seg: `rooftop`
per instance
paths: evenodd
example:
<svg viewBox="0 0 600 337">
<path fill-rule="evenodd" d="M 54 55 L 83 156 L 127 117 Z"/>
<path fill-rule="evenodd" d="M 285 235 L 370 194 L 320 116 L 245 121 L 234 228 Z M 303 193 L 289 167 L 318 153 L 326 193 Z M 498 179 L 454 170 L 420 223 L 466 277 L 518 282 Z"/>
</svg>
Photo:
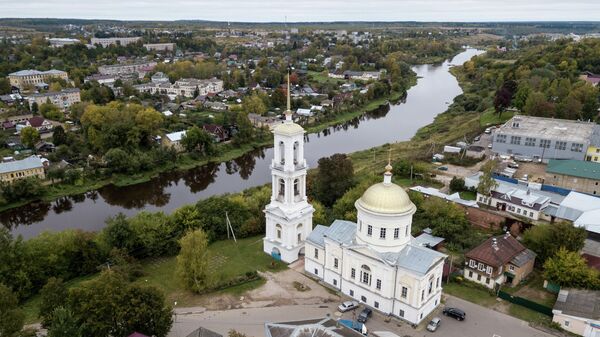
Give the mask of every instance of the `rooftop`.
<svg viewBox="0 0 600 337">
<path fill-rule="evenodd" d="M 359 337 L 363 335 L 349 328 L 342 326 L 338 327 L 335 321 L 329 318 L 324 319 L 304 320 L 304 321 L 277 323 L 265 323 L 265 336 L 268 337 Z"/>
<path fill-rule="evenodd" d="M 548 163 L 546 170 L 547 173 L 553 173 L 577 177 L 591 179 L 596 180 L 600 180 L 600 164 L 595 162 L 588 161 L 572 160 L 561 160 L 551 159 Z"/>
<path fill-rule="evenodd" d="M 175 132 L 164 135 L 172 142 L 178 142 L 182 140 L 182 138 L 186 133 L 186 131 L 178 131 L 180 132 Z"/>
<path fill-rule="evenodd" d="M 465 254 L 465 256 L 487 264 L 494 267 L 500 267 L 514 259 L 517 255 L 526 250 L 524 246 L 511 235 L 507 233 L 503 235 L 490 238 L 481 244 Z"/>
<path fill-rule="evenodd" d="M 66 74 L 66 72 L 59 70 L 52 69 L 47 71 L 41 71 L 29 69 L 30 70 L 23 70 L 15 72 L 9 74 L 9 76 L 22 76 L 41 75 L 59 75 Z"/>
<path fill-rule="evenodd" d="M 560 311 L 564 314 L 591 319 L 598 320 L 600 319 L 600 291 L 585 290 L 579 289 L 572 289 L 569 288 L 565 289 L 561 289 L 553 309 Z"/>
<path fill-rule="evenodd" d="M 572 142 L 588 143 L 594 131 L 596 124 L 592 122 L 587 122 L 538 117 L 519 115 L 509 120 L 495 131 L 496 134 L 504 134 L 515 135 L 525 137 L 531 137 L 544 139 L 561 140 Z"/>
<path fill-rule="evenodd" d="M 25 170 L 29 169 L 42 168 L 43 166 L 42 160 L 36 156 L 31 156 L 24 159 L 10 162 L 0 163 L 0 173 L 7 173 Z"/>
</svg>

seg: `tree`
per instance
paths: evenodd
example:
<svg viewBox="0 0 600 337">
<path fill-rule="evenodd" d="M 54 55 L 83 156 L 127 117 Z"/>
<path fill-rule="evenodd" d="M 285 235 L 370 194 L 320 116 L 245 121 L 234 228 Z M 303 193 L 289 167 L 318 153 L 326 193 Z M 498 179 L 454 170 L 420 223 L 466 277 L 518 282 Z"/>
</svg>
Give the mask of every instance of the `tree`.
<svg viewBox="0 0 600 337">
<path fill-rule="evenodd" d="M 249 143 L 254 139 L 254 128 L 252 124 L 249 119 L 247 114 L 242 112 L 238 112 L 236 118 L 236 124 L 238 131 L 234 136 L 233 142 L 238 145 Z"/>
<path fill-rule="evenodd" d="M 38 130 L 32 127 L 26 127 L 22 129 L 20 133 L 20 137 L 21 141 L 26 147 L 31 148 L 40 140 L 40 135 Z"/>
<path fill-rule="evenodd" d="M 453 177 L 449 185 L 451 191 L 454 192 L 460 192 L 465 190 L 465 182 L 463 178 L 457 177 Z"/>
<path fill-rule="evenodd" d="M 533 92 L 529 94 L 523 109 L 524 113 L 528 115 L 540 117 L 552 117 L 554 113 L 554 106 L 552 103 L 548 102 L 544 94 L 540 92 Z"/>
<path fill-rule="evenodd" d="M 318 169 L 314 185 L 314 192 L 317 199 L 326 206 L 330 207 L 354 185 L 354 174 L 352 162 L 345 154 L 335 154 L 330 157 L 325 157 L 318 160 Z"/>
<path fill-rule="evenodd" d="M 462 208 L 453 203 L 449 203 L 440 198 L 428 198 L 422 203 L 419 215 L 423 218 L 416 223 L 423 223 L 432 229 L 434 235 L 444 237 L 449 244 L 455 245 L 461 248 L 465 248 L 470 245 L 470 238 L 469 223 Z"/>
<path fill-rule="evenodd" d="M 37 115 L 39 111 L 39 107 L 37 102 L 33 102 L 31 105 L 31 112 L 35 115 Z"/>
<path fill-rule="evenodd" d="M 44 103 L 39 107 L 39 111 L 42 116 L 48 119 L 60 121 L 60 120 L 64 119 L 64 115 L 62 111 L 52 103 Z"/>
<path fill-rule="evenodd" d="M 514 106 L 520 110 L 524 110 L 523 109 L 525 105 L 531 89 L 528 83 L 526 82 L 522 82 L 518 84 L 518 89 L 515 95 L 513 102 L 514 102 Z"/>
<path fill-rule="evenodd" d="M 485 196 L 489 196 L 492 190 L 498 186 L 498 184 L 494 178 L 493 175 L 497 162 L 494 160 L 490 160 L 483 165 L 482 170 L 483 174 L 481 175 L 479 183 L 477 187 L 477 192 Z"/>
<path fill-rule="evenodd" d="M 534 226 L 523 233 L 523 243 L 537 254 L 537 261 L 542 264 L 549 258 L 555 255 L 561 247 L 567 250 L 576 252 L 583 248 L 584 242 L 586 237 L 586 233 L 584 229 L 575 227 L 573 225 L 563 222 L 552 224 L 543 224 Z"/>
<path fill-rule="evenodd" d="M 181 249 L 177 259 L 177 274 L 187 289 L 199 293 L 212 287 L 214 282 L 212 273 L 209 267 L 210 258 L 209 257 L 208 240 L 206 234 L 200 229 L 188 233 L 179 241 Z"/>
<path fill-rule="evenodd" d="M 10 94 L 11 92 L 12 87 L 8 78 L 0 78 L 0 95 Z"/>
<path fill-rule="evenodd" d="M 599 273 L 594 269 L 589 267 L 583 257 L 577 252 L 569 251 L 564 248 L 560 248 L 558 252 L 544 263 L 544 274 L 545 278 L 553 282 L 557 283 L 562 287 L 570 287 L 592 289 L 600 289 L 600 284 Z"/>
<path fill-rule="evenodd" d="M 267 111 L 267 106 L 256 92 L 251 95 L 243 99 L 242 105 L 243 111 L 247 114 L 254 113 L 252 114 L 264 115 Z"/>
<path fill-rule="evenodd" d="M 0 283 L 0 336 L 5 337 L 16 337 L 23 328 L 25 316 L 21 309 L 19 309 L 17 297 L 15 295 L 8 287 Z"/>
<path fill-rule="evenodd" d="M 67 136 L 64 129 L 61 125 L 59 125 L 53 128 L 53 142 L 55 146 L 57 146 L 68 143 L 67 142 Z"/>
<path fill-rule="evenodd" d="M 82 337 L 81 328 L 76 320 L 73 313 L 68 309 L 62 306 L 57 306 L 51 313 L 52 318 L 50 323 L 50 327 L 48 330 L 48 337 Z"/>
<path fill-rule="evenodd" d="M 206 155 L 214 154 L 214 137 L 210 134 L 204 130 L 196 126 L 191 127 L 183 137 L 181 142 L 185 149 L 189 152 L 199 152 Z"/>
<path fill-rule="evenodd" d="M 131 167 L 131 162 L 129 154 L 123 150 L 119 148 L 113 148 L 108 151 L 104 156 L 104 160 L 108 168 L 113 172 L 124 172 L 128 171 Z"/>
<path fill-rule="evenodd" d="M 46 327 L 52 324 L 55 309 L 66 304 L 67 294 L 67 290 L 62 280 L 63 279 L 51 277 L 44 286 L 40 292 L 41 302 L 39 309 L 39 315 L 42 319 L 42 326 Z"/>
<path fill-rule="evenodd" d="M 27 178 L 21 179 L 11 182 L 0 182 L 0 189 L 4 198 L 9 202 L 20 201 L 26 199 L 30 199 L 40 197 L 45 191 L 45 187 L 41 182 L 39 178 L 33 177 L 29 177 Z"/>
<path fill-rule="evenodd" d="M 502 86 L 497 90 L 494 100 L 494 105 L 495 109 L 499 116 L 501 116 L 501 114 L 505 109 L 509 107 L 517 89 L 517 82 L 510 80 L 504 82 Z"/>
<path fill-rule="evenodd" d="M 286 98 L 286 94 L 285 90 L 281 88 L 278 88 L 273 91 L 271 98 L 272 107 L 284 109 L 286 106 L 287 99 Z"/>
<path fill-rule="evenodd" d="M 173 314 L 172 309 L 169 305 L 165 305 L 166 300 L 164 295 L 158 288 L 144 285 L 134 284 L 129 284 L 128 288 L 120 302 L 119 316 L 122 321 L 118 326 L 117 336 L 126 336 L 135 331 L 151 336 L 162 337 L 167 336 L 171 328 L 173 321 L 172 316 Z"/>
</svg>

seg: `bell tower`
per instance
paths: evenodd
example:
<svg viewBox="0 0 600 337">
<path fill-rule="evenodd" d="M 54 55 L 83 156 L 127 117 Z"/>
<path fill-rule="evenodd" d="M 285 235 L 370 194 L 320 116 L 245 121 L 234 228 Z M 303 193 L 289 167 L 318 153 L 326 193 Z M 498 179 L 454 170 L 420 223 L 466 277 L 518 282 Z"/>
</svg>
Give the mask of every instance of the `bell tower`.
<svg viewBox="0 0 600 337">
<path fill-rule="evenodd" d="M 270 203 L 264 209 L 266 221 L 266 233 L 263 240 L 264 252 L 276 258 L 288 263 L 294 262 L 304 254 L 304 240 L 312 231 L 312 215 L 315 209 L 307 202 L 306 189 L 307 164 L 304 155 L 304 136 L 305 130 L 299 125 L 293 122 L 290 101 L 290 74 L 288 69 L 287 88 L 287 108 L 284 121 L 273 128 L 274 140 L 274 157 L 270 166 L 272 177 L 272 194 Z"/>
</svg>

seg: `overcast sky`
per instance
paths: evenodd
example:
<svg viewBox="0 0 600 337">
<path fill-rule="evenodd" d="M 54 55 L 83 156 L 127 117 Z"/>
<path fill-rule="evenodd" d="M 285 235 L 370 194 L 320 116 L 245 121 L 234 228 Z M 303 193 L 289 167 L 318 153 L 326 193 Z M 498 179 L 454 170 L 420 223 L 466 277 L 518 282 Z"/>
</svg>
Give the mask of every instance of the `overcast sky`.
<svg viewBox="0 0 600 337">
<path fill-rule="evenodd" d="M 319 21 L 530 21 L 593 21 L 600 20 L 600 0 L 396 0 L 199 0 L 0 0 L 0 17 L 34 17 L 145 20 L 167 20 L 192 19 L 220 21 L 267 22 L 277 21 L 282 23 L 287 15 L 287 22 L 300 21 L 304 22 Z"/>
</svg>

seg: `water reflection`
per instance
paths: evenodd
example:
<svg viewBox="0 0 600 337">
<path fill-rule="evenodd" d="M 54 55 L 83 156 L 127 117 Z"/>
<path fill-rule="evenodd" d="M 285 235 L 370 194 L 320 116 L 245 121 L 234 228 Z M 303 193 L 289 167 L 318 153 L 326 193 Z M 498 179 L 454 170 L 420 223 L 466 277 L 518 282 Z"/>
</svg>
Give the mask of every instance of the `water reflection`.
<svg viewBox="0 0 600 337">
<path fill-rule="evenodd" d="M 269 166 L 273 155 L 273 148 L 256 149 L 234 160 L 219 164 L 209 164 L 199 168 L 162 174 L 146 183 L 123 187 L 110 185 L 84 194 L 59 199 L 51 203 L 38 202 L 0 213 L 0 221 L 15 234 L 21 234 L 26 238 L 34 236 L 45 229 L 55 231 L 71 228 L 79 228 L 92 231 L 103 229 L 105 219 L 120 212 L 130 216 L 142 210 L 170 212 L 183 205 L 193 203 L 216 194 L 231 193 L 270 182 Z M 455 78 L 448 72 L 449 64 L 460 64 L 481 52 L 471 49 L 460 54 L 451 61 L 438 66 L 426 65 L 413 67 L 419 78 L 417 84 L 409 90 L 406 97 L 340 124 L 327 128 L 318 133 L 305 135 L 305 154 L 309 167 L 315 167 L 319 158 L 339 152 L 352 152 L 366 149 L 382 144 L 410 139 L 419 128 L 430 123 L 436 115 L 446 110 L 449 102 L 462 92 Z"/>
</svg>

